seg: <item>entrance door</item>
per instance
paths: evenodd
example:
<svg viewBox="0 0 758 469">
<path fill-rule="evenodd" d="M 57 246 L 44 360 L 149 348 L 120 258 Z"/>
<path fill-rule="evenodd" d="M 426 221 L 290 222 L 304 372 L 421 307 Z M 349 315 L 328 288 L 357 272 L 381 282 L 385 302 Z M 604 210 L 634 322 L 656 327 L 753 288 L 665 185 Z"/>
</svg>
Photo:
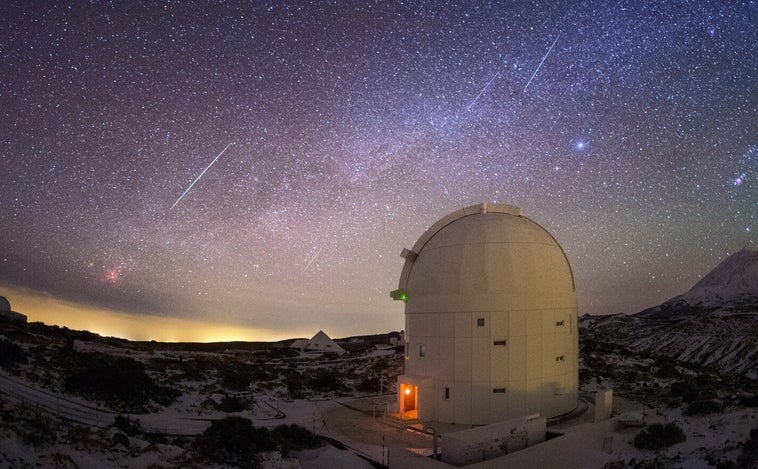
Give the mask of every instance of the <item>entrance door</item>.
<svg viewBox="0 0 758 469">
<path fill-rule="evenodd" d="M 417 386 L 402 384 L 402 407 L 401 411 L 404 418 L 412 419 L 416 418 L 417 412 Z"/>
</svg>

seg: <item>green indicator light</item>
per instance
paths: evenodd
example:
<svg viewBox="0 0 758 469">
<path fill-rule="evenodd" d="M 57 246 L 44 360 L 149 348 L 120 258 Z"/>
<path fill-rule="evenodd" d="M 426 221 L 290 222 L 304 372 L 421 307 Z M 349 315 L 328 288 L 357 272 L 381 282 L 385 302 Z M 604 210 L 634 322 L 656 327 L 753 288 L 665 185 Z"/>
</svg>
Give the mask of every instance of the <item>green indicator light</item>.
<svg viewBox="0 0 758 469">
<path fill-rule="evenodd" d="M 391 298 L 394 300 L 399 300 L 405 302 L 407 301 L 407 294 L 405 290 L 403 289 L 399 289 L 391 292 L 390 293 Z"/>
</svg>

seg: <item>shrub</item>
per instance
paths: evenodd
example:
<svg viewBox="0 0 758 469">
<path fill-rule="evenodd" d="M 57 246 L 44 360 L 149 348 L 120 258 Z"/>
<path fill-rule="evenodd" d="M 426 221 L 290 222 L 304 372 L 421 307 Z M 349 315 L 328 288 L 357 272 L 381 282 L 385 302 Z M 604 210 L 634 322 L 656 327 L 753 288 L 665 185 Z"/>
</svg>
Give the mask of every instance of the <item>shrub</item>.
<svg viewBox="0 0 758 469">
<path fill-rule="evenodd" d="M 378 372 L 389 369 L 390 364 L 385 360 L 380 360 L 375 362 L 374 363 L 372 367 L 371 367 L 374 372 Z"/>
<path fill-rule="evenodd" d="M 206 379 L 208 372 L 207 370 L 208 366 L 204 363 L 200 363 L 196 360 L 191 361 L 183 363 L 181 370 L 183 379 L 189 381 L 202 381 Z"/>
<path fill-rule="evenodd" d="M 217 410 L 219 404 L 214 400 L 210 398 L 207 398 L 202 401 L 198 404 L 199 409 L 205 411 L 215 409 Z"/>
<path fill-rule="evenodd" d="M 266 350 L 266 354 L 271 358 L 291 358 L 298 357 L 300 353 L 297 349 L 286 347 L 279 348 L 271 348 Z"/>
<path fill-rule="evenodd" d="M 64 385 L 66 390 L 86 396 L 111 402 L 118 401 L 126 403 L 129 408 L 142 410 L 156 386 L 146 373 L 143 364 L 132 359 L 120 357 L 111 361 L 101 357 L 90 357 L 79 371 L 74 373 L 66 379 Z"/>
<path fill-rule="evenodd" d="M 114 426 L 120 430 L 124 433 L 129 436 L 135 436 L 143 432 L 142 430 L 140 422 L 138 419 L 132 420 L 129 417 L 121 415 L 117 415 L 114 420 Z"/>
<path fill-rule="evenodd" d="M 53 424 L 50 418 L 44 415 L 38 413 L 34 413 L 26 419 L 26 424 L 20 431 L 23 441 L 28 444 L 39 447 L 48 446 L 54 444 L 57 440 L 56 432 L 53 429 Z"/>
<path fill-rule="evenodd" d="M 737 469 L 738 465 L 734 462 L 728 459 L 723 460 L 719 459 L 719 460 L 714 461 L 714 466 L 715 464 L 716 469 Z"/>
<path fill-rule="evenodd" d="M 68 427 L 67 431 L 64 437 L 64 443 L 69 447 L 77 449 L 84 449 L 89 451 L 91 446 L 100 442 L 94 438 L 92 429 L 87 426 L 72 425 Z"/>
<path fill-rule="evenodd" d="M 20 346 L 5 339 L 1 339 L 0 342 L 0 367 L 4 368 L 8 368 L 16 364 L 24 364 L 28 361 L 25 353 Z"/>
<path fill-rule="evenodd" d="M 50 455 L 50 459 L 53 467 L 78 467 L 74 461 L 71 456 L 58 452 L 56 452 Z"/>
<path fill-rule="evenodd" d="M 223 370 L 220 374 L 220 383 L 225 389 L 236 390 L 246 390 L 250 387 L 252 376 L 248 371 L 243 369 L 241 370 L 231 369 L 233 370 Z"/>
<path fill-rule="evenodd" d="M 314 390 L 321 392 L 329 392 L 336 391 L 342 388 L 343 384 L 338 373 L 332 370 L 320 370 L 312 377 L 311 386 Z"/>
<path fill-rule="evenodd" d="M 176 399 L 182 395 L 182 391 L 178 389 L 171 386 L 155 386 L 152 390 L 150 397 L 151 397 L 153 401 L 162 406 L 168 406 L 172 404 Z"/>
<path fill-rule="evenodd" d="M 697 387 L 692 383 L 684 382 L 673 382 L 670 387 L 672 394 L 682 397 L 683 402 L 691 402 L 697 399 L 699 395 L 699 391 Z"/>
<path fill-rule="evenodd" d="M 749 468 L 756 467 L 756 463 L 758 463 L 758 428 L 750 429 L 749 439 L 744 442 L 742 453 L 737 460 L 739 467 Z"/>
<path fill-rule="evenodd" d="M 227 464 L 243 468 L 251 467 L 253 463 L 255 454 L 262 451 L 270 451 L 275 449 L 276 445 L 268 430 L 264 428 L 256 429 L 249 419 L 236 416 L 232 416 L 219 420 L 213 421 L 210 427 L 195 441 L 195 449 L 202 458 L 215 463 Z"/>
<path fill-rule="evenodd" d="M 356 390 L 360 392 L 370 393 L 375 392 L 379 392 L 380 383 L 381 384 L 379 379 L 375 377 L 369 377 L 364 379 L 357 385 Z"/>
<path fill-rule="evenodd" d="M 235 397 L 225 396 L 217 407 L 219 411 L 230 413 L 243 411 L 247 407 L 243 401 Z"/>
<path fill-rule="evenodd" d="M 261 365 L 259 366 L 255 366 L 251 368 L 250 373 L 251 380 L 254 380 L 258 382 L 264 381 L 268 381 L 273 380 L 278 378 L 278 372 L 276 368 L 269 365 L 265 366 Z"/>
<path fill-rule="evenodd" d="M 201 457 L 208 461 L 221 464 L 227 464 L 243 468 L 255 466 L 255 455 L 260 452 L 278 450 L 285 456 L 291 451 L 316 448 L 322 445 L 321 439 L 306 429 L 297 425 L 281 425 L 271 430 L 264 428 L 255 428 L 249 419 L 233 416 L 219 420 L 213 421 L 211 425 L 195 442 L 195 449 Z"/>
<path fill-rule="evenodd" d="M 587 384 L 591 382 L 591 378 L 593 377 L 593 372 L 589 368 L 585 368 L 583 367 L 579 369 L 579 383 L 582 384 Z"/>
<path fill-rule="evenodd" d="M 681 374 L 674 363 L 667 357 L 658 357 L 654 363 L 655 370 L 653 375 L 660 377 L 677 377 L 681 376 Z"/>
<path fill-rule="evenodd" d="M 322 441 L 314 434 L 303 427 L 293 424 L 288 425 L 281 425 L 274 428 L 272 432 L 272 437 L 284 457 L 290 451 L 297 451 L 307 449 L 311 449 L 319 447 L 323 445 Z"/>
<path fill-rule="evenodd" d="M 641 430 L 634 438 L 634 447 L 641 449 L 652 449 L 654 450 L 670 446 L 686 440 L 686 436 L 681 427 L 673 423 L 664 424 L 652 424 Z"/>
<path fill-rule="evenodd" d="M 691 416 L 712 414 L 715 413 L 719 413 L 723 411 L 723 406 L 721 403 L 714 400 L 697 400 L 690 403 L 685 410 L 683 415 Z"/>
<path fill-rule="evenodd" d="M 287 392 L 289 397 L 293 399 L 299 399 L 303 398 L 307 396 L 305 384 L 306 384 L 303 376 L 296 372 L 287 371 L 285 375 L 284 382 L 287 388 Z"/>
</svg>

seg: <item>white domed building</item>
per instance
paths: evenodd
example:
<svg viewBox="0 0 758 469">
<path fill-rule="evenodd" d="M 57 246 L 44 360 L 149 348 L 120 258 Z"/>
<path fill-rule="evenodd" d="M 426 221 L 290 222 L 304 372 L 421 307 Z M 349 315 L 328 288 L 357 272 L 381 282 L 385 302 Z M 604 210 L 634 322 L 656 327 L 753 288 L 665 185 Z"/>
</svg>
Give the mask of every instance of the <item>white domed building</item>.
<svg viewBox="0 0 758 469">
<path fill-rule="evenodd" d="M 398 406 L 402 418 L 472 425 L 484 425 L 533 414 L 550 418 L 573 411 L 577 404 L 578 380 L 578 340 L 576 295 L 572 270 L 563 249 L 548 231 L 522 214 L 518 207 L 498 204 L 480 204 L 454 212 L 441 219 L 425 232 L 411 250 L 403 249 L 405 261 L 398 288 L 390 296 L 405 303 L 405 373 L 398 377 Z"/>
<path fill-rule="evenodd" d="M 27 320 L 26 315 L 13 311 L 12 311 L 10 303 L 5 296 L 0 296 L 0 318 L 8 319 L 17 321 L 26 322 Z"/>
</svg>

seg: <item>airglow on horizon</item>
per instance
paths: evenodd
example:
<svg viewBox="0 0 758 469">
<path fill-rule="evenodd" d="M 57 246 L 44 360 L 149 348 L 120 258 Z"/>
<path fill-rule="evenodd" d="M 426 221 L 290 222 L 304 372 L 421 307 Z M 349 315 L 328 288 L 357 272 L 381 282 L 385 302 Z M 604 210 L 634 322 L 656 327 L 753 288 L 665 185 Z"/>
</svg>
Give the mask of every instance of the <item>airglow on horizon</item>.
<svg viewBox="0 0 758 469">
<path fill-rule="evenodd" d="M 115 337 L 135 341 L 182 342 L 202 342 L 261 341 L 271 342 L 298 337 L 312 336 L 315 331 L 279 330 L 252 327 L 211 321 L 184 319 L 154 315 L 140 315 L 73 302 L 27 289 L 2 285 L 2 294 L 10 301 L 12 309 L 27 316 L 28 322 L 41 322 L 48 325 L 55 325 L 75 330 L 84 330 L 108 337 Z"/>
</svg>

